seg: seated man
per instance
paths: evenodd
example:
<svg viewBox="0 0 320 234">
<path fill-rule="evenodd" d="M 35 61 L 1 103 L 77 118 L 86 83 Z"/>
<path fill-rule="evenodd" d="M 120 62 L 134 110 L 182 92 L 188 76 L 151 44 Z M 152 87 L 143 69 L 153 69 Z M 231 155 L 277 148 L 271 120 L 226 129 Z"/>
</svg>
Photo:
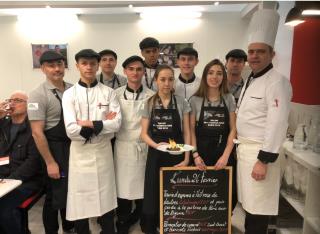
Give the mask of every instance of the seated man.
<svg viewBox="0 0 320 234">
<path fill-rule="evenodd" d="M 9 164 L 3 165 L 0 166 L 0 179 L 14 179 L 23 181 L 21 185 L 7 194 L 0 198 L 0 234 L 18 234 L 23 233 L 22 218 L 20 213 L 17 208 L 21 203 L 34 193 L 40 190 L 43 184 L 43 177 L 40 156 L 35 145 L 32 135 L 31 130 L 27 116 L 27 95 L 22 92 L 14 92 L 8 100 L 0 103 L 0 157 L 9 157 Z"/>
</svg>

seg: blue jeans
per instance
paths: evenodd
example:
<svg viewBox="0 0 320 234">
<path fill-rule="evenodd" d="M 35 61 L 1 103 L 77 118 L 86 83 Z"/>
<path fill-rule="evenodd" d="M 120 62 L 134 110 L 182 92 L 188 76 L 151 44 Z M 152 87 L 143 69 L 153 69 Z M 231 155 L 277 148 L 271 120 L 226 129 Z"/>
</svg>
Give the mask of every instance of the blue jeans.
<svg viewBox="0 0 320 234">
<path fill-rule="evenodd" d="M 32 190 L 24 189 L 22 189 L 18 187 L 18 188 L 12 191 L 3 197 L 0 198 L 0 229 L 1 233 L 8 234 L 14 233 L 17 234 L 22 234 L 24 233 L 22 225 L 22 221 L 21 212 L 18 208 L 19 205 L 25 200 L 29 197 L 30 197 L 33 192 Z"/>
</svg>

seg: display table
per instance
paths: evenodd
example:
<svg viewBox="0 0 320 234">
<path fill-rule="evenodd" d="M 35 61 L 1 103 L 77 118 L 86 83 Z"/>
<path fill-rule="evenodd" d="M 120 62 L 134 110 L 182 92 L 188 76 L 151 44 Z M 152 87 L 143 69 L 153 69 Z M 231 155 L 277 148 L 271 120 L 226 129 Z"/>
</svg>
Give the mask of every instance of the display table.
<svg viewBox="0 0 320 234">
<path fill-rule="evenodd" d="M 5 179 L 1 180 L 0 178 L 0 199 L 5 195 L 16 188 L 23 183 L 22 182 L 21 180 L 8 179 Z"/>
<path fill-rule="evenodd" d="M 320 191 L 320 154 L 315 153 L 310 150 L 297 150 L 293 148 L 293 142 L 287 140 L 283 145 L 284 151 L 284 155 L 291 158 L 298 163 L 304 167 L 308 170 L 307 179 L 307 188 L 305 202 L 298 201 L 294 199 L 289 195 L 283 192 L 281 194 L 289 203 L 304 219 L 302 231 L 301 229 L 299 233 L 308 234 L 320 234 L 320 201 L 319 197 Z M 279 230 L 281 234 L 282 233 L 297 233 L 297 230 L 291 230 L 294 232 L 287 231 L 283 232 Z"/>
</svg>

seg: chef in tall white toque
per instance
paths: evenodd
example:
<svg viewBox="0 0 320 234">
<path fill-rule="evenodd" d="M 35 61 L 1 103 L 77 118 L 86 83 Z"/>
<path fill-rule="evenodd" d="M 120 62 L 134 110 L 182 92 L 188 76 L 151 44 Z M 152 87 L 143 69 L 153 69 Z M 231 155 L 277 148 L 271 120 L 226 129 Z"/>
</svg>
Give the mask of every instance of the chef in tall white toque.
<svg viewBox="0 0 320 234">
<path fill-rule="evenodd" d="M 246 212 L 245 229 L 245 234 L 260 234 L 267 233 L 269 215 L 278 215 L 278 207 L 280 183 L 280 164 L 278 158 L 279 150 L 285 138 L 288 124 L 288 118 L 292 89 L 289 80 L 281 75 L 273 68 L 272 61 L 275 54 L 274 49 L 274 44 L 278 26 L 279 16 L 275 10 L 267 9 L 258 10 L 253 16 L 249 28 L 248 58 L 248 62 L 252 72 L 246 82 L 241 92 L 236 112 L 237 114 L 237 119 L 236 123 L 237 127 L 238 139 L 240 143 L 237 149 L 238 163 L 237 182 L 238 180 L 238 199 Z"/>
</svg>

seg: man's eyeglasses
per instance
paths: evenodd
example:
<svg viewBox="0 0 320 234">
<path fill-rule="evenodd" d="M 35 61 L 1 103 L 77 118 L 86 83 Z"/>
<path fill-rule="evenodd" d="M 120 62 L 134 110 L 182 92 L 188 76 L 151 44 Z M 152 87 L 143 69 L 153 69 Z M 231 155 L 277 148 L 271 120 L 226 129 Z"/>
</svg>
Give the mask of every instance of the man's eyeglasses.
<svg viewBox="0 0 320 234">
<path fill-rule="evenodd" d="M 15 103 L 22 103 L 27 101 L 19 98 L 15 98 L 13 99 L 7 99 L 4 101 L 8 102 L 17 104 Z"/>
</svg>

